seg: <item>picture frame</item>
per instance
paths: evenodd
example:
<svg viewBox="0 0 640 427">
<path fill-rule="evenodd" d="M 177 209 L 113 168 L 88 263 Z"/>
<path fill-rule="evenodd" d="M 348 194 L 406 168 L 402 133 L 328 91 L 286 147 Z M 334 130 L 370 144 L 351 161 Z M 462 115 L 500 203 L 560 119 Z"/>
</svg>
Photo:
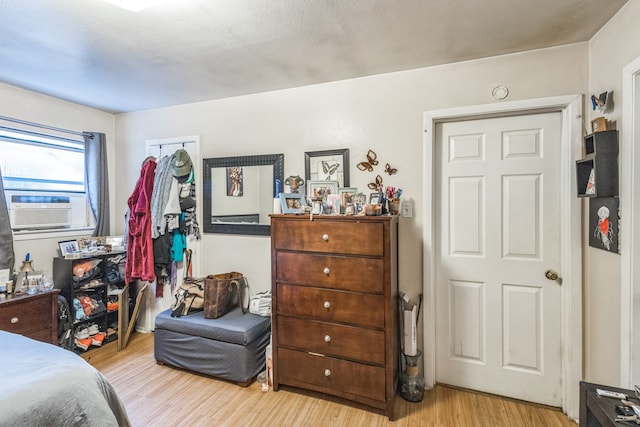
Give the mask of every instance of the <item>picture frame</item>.
<svg viewBox="0 0 640 427">
<path fill-rule="evenodd" d="M 338 187 L 349 187 L 350 183 L 349 166 L 349 149 L 337 149 L 335 150 L 327 150 L 321 151 L 305 152 L 305 178 L 306 182 L 313 181 L 338 181 Z"/>
<path fill-rule="evenodd" d="M 370 204 L 381 204 L 383 199 L 383 194 L 380 192 L 372 192 L 371 194 L 370 192 L 369 203 Z"/>
<path fill-rule="evenodd" d="M 345 207 L 350 204 L 354 204 L 355 203 L 354 196 L 358 193 L 358 189 L 355 187 L 343 187 L 338 189 L 338 191 L 341 198 L 341 203 L 342 207 Z"/>
<path fill-rule="evenodd" d="M 79 245 L 77 240 L 64 240 L 66 241 L 62 241 L 58 242 L 58 244 L 61 256 L 64 257 L 70 254 L 74 253 L 79 252 Z"/>
<path fill-rule="evenodd" d="M 341 198 L 340 194 L 330 194 L 326 196 L 327 213 L 333 215 L 339 215 L 341 212 Z"/>
<path fill-rule="evenodd" d="M 78 248 L 80 251 L 91 252 L 95 251 L 97 248 L 102 247 L 106 244 L 106 236 L 94 236 L 92 237 L 84 237 L 78 239 Z"/>
<path fill-rule="evenodd" d="M 339 185 L 338 181 L 312 180 L 307 182 L 307 197 L 312 198 L 317 197 L 321 197 L 326 199 L 326 196 L 330 194 L 338 194 Z"/>
<path fill-rule="evenodd" d="M 282 214 L 299 214 L 304 213 L 306 204 L 305 195 L 298 193 L 280 193 L 279 196 L 281 204 Z"/>
<path fill-rule="evenodd" d="M 358 193 L 353 196 L 354 205 L 354 214 L 357 214 L 364 210 L 364 206 L 367 202 L 367 198 L 366 194 L 362 193 Z"/>
<path fill-rule="evenodd" d="M 589 246 L 599 249 L 614 253 L 620 253 L 620 218 L 619 213 L 620 203 L 618 195 L 613 197 L 589 198 Z"/>
</svg>

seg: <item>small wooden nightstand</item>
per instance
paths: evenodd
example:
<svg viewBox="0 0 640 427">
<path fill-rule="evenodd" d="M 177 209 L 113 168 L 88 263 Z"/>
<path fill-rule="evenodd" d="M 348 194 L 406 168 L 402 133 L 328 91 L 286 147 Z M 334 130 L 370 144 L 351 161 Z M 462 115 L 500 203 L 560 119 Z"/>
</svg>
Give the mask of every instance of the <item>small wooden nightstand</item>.
<svg viewBox="0 0 640 427">
<path fill-rule="evenodd" d="M 615 427 L 625 425 L 633 425 L 632 422 L 615 423 L 615 419 L 617 415 L 615 405 L 621 403 L 620 399 L 599 396 L 595 390 L 600 389 L 628 394 L 629 400 L 637 403 L 633 390 L 625 389 L 581 381 L 580 384 L 580 404 L 579 427 Z"/>
<path fill-rule="evenodd" d="M 0 329 L 6 331 L 20 334 L 33 339 L 57 345 L 58 341 L 57 331 L 58 327 L 57 298 L 59 292 L 58 288 L 51 291 L 43 292 L 32 295 L 25 294 L 19 295 L 9 295 L 5 298 L 0 299 Z"/>
</svg>

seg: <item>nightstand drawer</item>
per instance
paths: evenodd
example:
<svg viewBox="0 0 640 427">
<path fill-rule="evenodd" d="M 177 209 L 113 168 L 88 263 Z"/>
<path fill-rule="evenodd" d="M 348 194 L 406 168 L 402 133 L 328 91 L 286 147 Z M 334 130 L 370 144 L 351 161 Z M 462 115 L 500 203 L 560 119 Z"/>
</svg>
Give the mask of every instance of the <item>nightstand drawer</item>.
<svg viewBox="0 0 640 427">
<path fill-rule="evenodd" d="M 285 316 L 278 316 L 277 326 L 279 335 L 279 343 L 284 346 L 293 347 L 311 352 L 334 356 L 381 365 L 385 363 L 385 344 L 383 331 L 316 321 Z"/>
<path fill-rule="evenodd" d="M 380 258 L 363 258 L 288 252 L 278 252 L 276 276 L 278 281 L 282 283 L 298 284 L 365 292 L 384 293 L 384 260 Z"/>
<path fill-rule="evenodd" d="M 281 383 L 298 385 L 309 384 L 328 391 L 333 390 L 355 396 L 361 396 L 369 399 L 381 401 L 385 401 L 385 368 L 378 367 L 297 351 L 281 348 L 277 348 L 278 364 L 278 377 Z"/>
<path fill-rule="evenodd" d="M 374 328 L 384 328 L 385 324 L 384 295 L 366 294 L 302 286 L 295 286 L 283 284 L 277 284 L 277 300 L 275 309 L 278 314 L 294 315 L 312 318 L 316 320 L 354 324 Z"/>
<path fill-rule="evenodd" d="M 379 256 L 384 256 L 383 224 L 379 222 L 357 222 L 353 221 L 345 222 L 337 221 L 333 222 L 321 221 L 273 221 L 272 226 L 274 236 L 275 248 L 281 250 L 293 250 L 315 252 Z"/>
<path fill-rule="evenodd" d="M 27 300 L 16 304 L 8 305 L 0 310 L 0 329 L 10 332 L 27 335 L 29 331 L 35 331 L 41 329 L 51 329 L 51 298 L 40 298 L 35 300 Z"/>
</svg>

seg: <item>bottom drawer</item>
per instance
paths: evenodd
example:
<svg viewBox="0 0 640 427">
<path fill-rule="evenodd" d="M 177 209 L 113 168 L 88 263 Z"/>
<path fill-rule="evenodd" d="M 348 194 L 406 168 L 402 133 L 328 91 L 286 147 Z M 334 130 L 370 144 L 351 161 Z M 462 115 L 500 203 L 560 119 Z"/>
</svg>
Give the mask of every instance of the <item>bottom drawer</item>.
<svg viewBox="0 0 640 427">
<path fill-rule="evenodd" d="M 278 359 L 276 375 L 280 383 L 285 384 L 299 385 L 299 383 L 307 383 L 324 389 L 328 394 L 333 390 L 374 400 L 385 401 L 385 370 L 381 368 L 309 353 L 281 348 L 277 348 L 277 355 Z"/>
</svg>

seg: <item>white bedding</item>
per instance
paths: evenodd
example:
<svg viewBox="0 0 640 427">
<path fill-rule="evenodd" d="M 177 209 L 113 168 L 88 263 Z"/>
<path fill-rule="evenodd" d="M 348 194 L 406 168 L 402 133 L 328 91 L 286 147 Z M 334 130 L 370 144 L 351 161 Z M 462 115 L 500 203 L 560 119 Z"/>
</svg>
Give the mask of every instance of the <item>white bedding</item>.
<svg viewBox="0 0 640 427">
<path fill-rule="evenodd" d="M 112 387 L 101 373 L 76 354 L 58 347 L 0 330 L 0 426 L 130 426 L 130 422 L 122 403 Z"/>
</svg>

